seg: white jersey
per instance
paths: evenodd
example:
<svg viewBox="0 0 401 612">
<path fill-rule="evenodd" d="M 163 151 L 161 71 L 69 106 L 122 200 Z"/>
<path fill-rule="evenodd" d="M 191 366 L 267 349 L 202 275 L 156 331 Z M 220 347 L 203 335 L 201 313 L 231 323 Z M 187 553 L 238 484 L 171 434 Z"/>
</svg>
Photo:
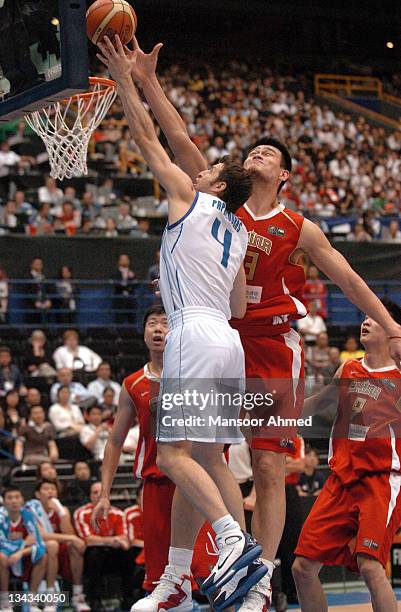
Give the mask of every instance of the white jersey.
<svg viewBox="0 0 401 612">
<path fill-rule="evenodd" d="M 234 281 L 245 257 L 248 241 L 247 232 L 242 222 L 232 213 L 226 209 L 226 204 L 216 196 L 197 192 L 193 203 L 185 215 L 177 222 L 166 227 L 162 241 L 160 263 L 160 291 L 165 310 L 168 315 L 176 311 L 189 306 L 208 307 L 221 311 L 227 319 L 231 318 L 230 297 Z"/>
</svg>

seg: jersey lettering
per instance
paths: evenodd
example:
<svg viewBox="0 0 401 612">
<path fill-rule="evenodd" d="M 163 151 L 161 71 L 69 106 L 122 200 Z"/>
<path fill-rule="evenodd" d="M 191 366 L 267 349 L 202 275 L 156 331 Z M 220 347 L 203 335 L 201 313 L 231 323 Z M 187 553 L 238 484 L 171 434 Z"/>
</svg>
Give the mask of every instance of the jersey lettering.
<svg viewBox="0 0 401 612">
<path fill-rule="evenodd" d="M 211 231 L 213 238 L 223 246 L 223 255 L 220 263 L 223 267 L 227 268 L 230 254 L 230 250 L 232 239 L 232 234 L 229 230 L 225 230 L 224 234 L 224 238 L 223 242 L 221 242 L 218 235 L 221 223 L 216 217 L 213 224 Z"/>
</svg>

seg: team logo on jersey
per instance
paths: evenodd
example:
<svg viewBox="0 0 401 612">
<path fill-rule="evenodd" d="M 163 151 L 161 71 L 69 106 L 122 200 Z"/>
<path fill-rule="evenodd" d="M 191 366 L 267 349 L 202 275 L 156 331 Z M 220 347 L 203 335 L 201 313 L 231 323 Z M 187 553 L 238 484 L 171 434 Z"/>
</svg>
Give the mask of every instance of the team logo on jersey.
<svg viewBox="0 0 401 612">
<path fill-rule="evenodd" d="M 285 235 L 285 230 L 277 227 L 272 225 L 268 227 L 268 232 L 273 235 L 281 237 L 284 237 Z"/>
<path fill-rule="evenodd" d="M 260 250 L 264 252 L 268 255 L 270 254 L 272 246 L 272 241 L 266 237 L 258 234 L 253 230 L 248 232 L 248 245 L 255 247 Z"/>
<path fill-rule="evenodd" d="M 364 546 L 371 549 L 376 550 L 379 548 L 379 545 L 374 541 L 368 538 L 364 538 L 362 544 Z"/>
<path fill-rule="evenodd" d="M 382 390 L 381 388 L 368 381 L 352 381 L 348 389 L 348 393 L 355 393 L 367 395 L 371 397 L 376 400 L 377 400 Z"/>
</svg>

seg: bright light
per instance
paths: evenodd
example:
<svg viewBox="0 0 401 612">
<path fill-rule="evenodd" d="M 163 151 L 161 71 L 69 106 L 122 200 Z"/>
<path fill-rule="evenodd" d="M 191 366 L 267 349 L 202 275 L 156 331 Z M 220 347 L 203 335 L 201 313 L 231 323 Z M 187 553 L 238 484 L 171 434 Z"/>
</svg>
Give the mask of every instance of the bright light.
<svg viewBox="0 0 401 612">
<path fill-rule="evenodd" d="M 387 48 L 392 49 L 394 48 L 394 43 L 392 41 L 388 41 L 386 44 Z"/>
<path fill-rule="evenodd" d="M 58 24 L 60 23 L 58 18 L 54 17 L 53 19 L 52 17 L 51 23 L 52 25 L 56 26 L 60 25 Z"/>
</svg>

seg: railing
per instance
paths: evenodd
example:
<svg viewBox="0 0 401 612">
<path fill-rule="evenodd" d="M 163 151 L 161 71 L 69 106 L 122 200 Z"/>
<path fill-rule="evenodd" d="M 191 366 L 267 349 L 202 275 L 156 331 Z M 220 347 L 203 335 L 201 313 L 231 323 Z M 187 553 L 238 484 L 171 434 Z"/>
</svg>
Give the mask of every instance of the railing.
<svg viewBox="0 0 401 612">
<path fill-rule="evenodd" d="M 42 289 L 41 300 L 50 300 L 52 304 L 51 308 L 39 310 L 33 304 L 37 297 L 32 291 L 40 286 L 37 283 L 23 279 L 9 280 L 9 292 L 7 319 L 0 323 L 0 339 L 6 330 L 10 328 L 27 329 L 39 328 L 47 329 L 72 327 L 86 330 L 94 327 L 129 328 L 141 332 L 144 313 L 150 305 L 160 302 L 148 281 L 130 281 L 128 295 L 118 294 L 122 282 L 113 280 L 72 280 L 74 291 L 72 297 L 75 302 L 75 309 L 71 309 L 60 301 L 60 294 L 55 290 L 60 279 L 48 280 L 41 284 Z M 343 326 L 358 326 L 365 315 L 348 301 L 338 287 L 327 281 L 328 293 L 327 303 L 328 309 L 328 324 Z M 401 283 L 397 281 L 369 281 L 370 287 L 381 297 L 386 295 L 401 305 Z"/>
<path fill-rule="evenodd" d="M 350 97 L 363 94 L 372 94 L 376 97 L 381 98 L 383 94 L 383 87 L 380 79 L 372 77 L 357 76 L 328 74 L 324 74 L 320 73 L 315 75 L 314 80 L 315 94 L 320 96 L 326 94 L 333 94 Z"/>
</svg>

